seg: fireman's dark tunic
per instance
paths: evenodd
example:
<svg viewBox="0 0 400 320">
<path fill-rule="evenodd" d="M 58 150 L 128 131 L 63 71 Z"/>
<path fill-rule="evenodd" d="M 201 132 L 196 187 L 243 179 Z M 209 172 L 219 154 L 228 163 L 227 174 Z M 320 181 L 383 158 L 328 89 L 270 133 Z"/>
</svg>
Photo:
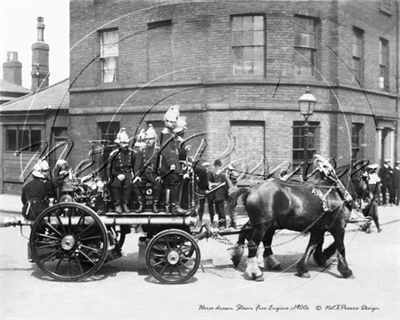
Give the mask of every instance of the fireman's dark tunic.
<svg viewBox="0 0 400 320">
<path fill-rule="evenodd" d="M 134 175 L 133 172 L 135 164 L 136 156 L 136 152 L 130 148 L 125 149 L 118 149 L 113 151 L 110 155 L 110 164 L 109 162 L 110 170 L 109 168 L 111 183 L 111 187 L 114 188 L 125 188 L 123 189 L 129 188 L 132 184 L 132 179 Z M 125 176 L 124 180 L 121 181 L 116 177 L 121 174 Z"/>
<path fill-rule="evenodd" d="M 59 183 L 55 181 L 51 181 L 47 179 L 43 179 L 33 176 L 32 180 L 24 184 L 22 189 L 21 200 L 23 204 L 23 208 L 22 212 L 23 216 L 30 220 L 34 220 L 42 211 L 48 207 L 49 203 L 47 198 L 55 197 L 55 190 L 59 185 Z"/>
<path fill-rule="evenodd" d="M 137 153 L 135 163 L 135 167 L 134 172 L 137 173 L 140 171 L 140 177 L 142 181 L 149 182 L 153 184 L 157 182 L 155 180 L 157 177 L 157 170 L 156 166 L 157 162 L 157 149 L 154 147 L 147 147 L 140 149 Z M 153 159 L 146 165 L 147 161 L 151 158 Z"/>
<path fill-rule="evenodd" d="M 179 186 L 180 182 L 179 175 L 180 171 L 179 154 L 178 144 L 176 140 L 172 139 L 169 143 L 163 146 L 174 134 L 169 129 L 165 128 L 161 131 L 159 138 L 161 148 L 160 153 L 161 160 L 160 161 L 159 174 L 164 180 L 167 186 L 174 185 Z M 170 167 L 174 164 L 176 169 L 172 172 L 170 172 Z"/>
</svg>

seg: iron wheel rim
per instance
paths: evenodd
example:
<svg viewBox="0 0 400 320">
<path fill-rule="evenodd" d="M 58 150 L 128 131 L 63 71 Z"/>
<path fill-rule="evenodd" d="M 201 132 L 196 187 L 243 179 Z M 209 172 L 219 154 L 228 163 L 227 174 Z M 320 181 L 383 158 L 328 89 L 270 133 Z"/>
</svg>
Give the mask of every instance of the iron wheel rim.
<svg viewBox="0 0 400 320">
<path fill-rule="evenodd" d="M 97 215 L 92 210 L 81 204 L 71 203 L 60 203 L 47 209 L 39 215 L 32 227 L 30 238 L 30 246 L 33 260 L 44 273 L 57 280 L 64 281 L 78 281 L 90 277 L 98 271 L 106 259 L 108 246 L 107 236 L 107 232 L 104 225 Z"/>
<path fill-rule="evenodd" d="M 184 231 L 176 229 L 172 229 L 161 232 L 151 239 L 146 249 L 146 264 L 148 269 L 152 276 L 162 283 L 169 284 L 180 284 L 187 281 L 196 273 L 201 261 L 201 256 L 199 247 L 196 241 L 191 235 Z"/>
</svg>

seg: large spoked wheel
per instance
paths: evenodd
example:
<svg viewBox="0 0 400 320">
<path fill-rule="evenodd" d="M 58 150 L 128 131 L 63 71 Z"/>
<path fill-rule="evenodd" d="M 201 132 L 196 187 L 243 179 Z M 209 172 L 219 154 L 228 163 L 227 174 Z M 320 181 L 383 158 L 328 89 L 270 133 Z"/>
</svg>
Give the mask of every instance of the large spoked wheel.
<svg viewBox="0 0 400 320">
<path fill-rule="evenodd" d="M 149 272 L 158 280 L 163 283 L 170 284 L 179 284 L 188 281 L 196 272 L 199 266 L 201 258 L 199 246 L 192 236 L 184 231 L 176 229 L 170 229 L 159 233 L 151 239 L 146 249 L 146 262 Z"/>
<path fill-rule="evenodd" d="M 106 228 L 96 213 L 82 204 L 71 202 L 57 204 L 47 209 L 40 214 L 32 227 L 30 238 L 30 246 L 33 259 L 42 271 L 51 277 L 63 281 L 78 281 L 93 275 L 102 265 L 106 259 L 108 245 Z"/>
</svg>

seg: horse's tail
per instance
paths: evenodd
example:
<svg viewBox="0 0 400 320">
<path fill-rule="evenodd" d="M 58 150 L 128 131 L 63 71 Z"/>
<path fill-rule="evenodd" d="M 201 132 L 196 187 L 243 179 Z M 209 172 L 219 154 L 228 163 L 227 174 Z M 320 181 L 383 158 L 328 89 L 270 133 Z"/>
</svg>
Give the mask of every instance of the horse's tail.
<svg viewBox="0 0 400 320">
<path fill-rule="evenodd" d="M 237 190 L 230 194 L 230 195 L 227 202 L 227 214 L 232 213 L 237 205 L 237 202 L 240 196 L 244 195 L 243 199 L 244 203 L 250 191 L 250 188 L 246 187 L 245 187 Z"/>
</svg>

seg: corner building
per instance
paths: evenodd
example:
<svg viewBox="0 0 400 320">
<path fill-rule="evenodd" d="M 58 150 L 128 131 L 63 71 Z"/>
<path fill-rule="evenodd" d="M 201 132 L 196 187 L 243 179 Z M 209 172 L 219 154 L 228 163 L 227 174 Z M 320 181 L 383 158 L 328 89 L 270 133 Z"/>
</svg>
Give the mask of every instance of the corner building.
<svg viewBox="0 0 400 320">
<path fill-rule="evenodd" d="M 70 71 L 69 137 L 75 142 L 71 160 L 75 163 L 81 161 L 90 147 L 89 140 L 103 139 L 112 142 L 121 127 L 126 127 L 130 137 L 151 122 L 155 128 L 161 128 L 163 116 L 169 106 L 179 104 L 183 115 L 188 117 L 188 136 L 205 130 L 207 145 L 203 159 L 209 159 L 223 153 L 227 149 L 230 135 L 235 137 L 235 148 L 232 154 L 223 160 L 224 164 L 236 159 L 246 160 L 251 170 L 265 155 L 264 163 L 270 170 L 284 161 L 291 161 L 294 167 L 304 161 L 304 119 L 299 110 L 298 100 L 308 87 L 317 100 L 314 113 L 309 119 L 308 151 L 310 159 L 313 153 L 336 158 L 339 164 L 346 164 L 357 159 L 368 159 L 372 163 L 381 163 L 384 158 L 400 159 L 398 136 L 399 122 L 399 2 L 387 0 L 276 1 L 137 1 L 96 0 L 70 2 Z M 200 137 L 191 143 L 194 149 L 199 145 Z"/>
</svg>

